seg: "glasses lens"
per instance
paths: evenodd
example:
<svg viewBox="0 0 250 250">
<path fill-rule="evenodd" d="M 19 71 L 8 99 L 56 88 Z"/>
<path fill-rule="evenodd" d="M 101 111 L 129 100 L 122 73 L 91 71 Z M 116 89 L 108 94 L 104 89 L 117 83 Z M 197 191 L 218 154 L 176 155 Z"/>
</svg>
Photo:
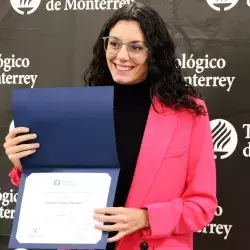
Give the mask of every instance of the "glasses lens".
<svg viewBox="0 0 250 250">
<path fill-rule="evenodd" d="M 143 44 L 137 43 L 131 43 L 129 44 L 128 45 L 128 50 L 130 54 L 131 57 L 142 57 L 146 55 L 147 54 L 147 50 Z"/>
<path fill-rule="evenodd" d="M 144 46 L 140 44 L 138 44 L 134 43 L 136 44 L 132 43 L 131 44 L 130 43 L 128 47 L 129 51 L 130 51 L 134 53 L 138 53 L 138 54 L 143 52 L 144 50 Z"/>
<path fill-rule="evenodd" d="M 121 47 L 121 42 L 120 40 L 115 38 L 110 37 L 106 39 L 105 40 L 105 49 L 108 53 L 113 54 L 117 54 L 119 51 Z"/>
</svg>

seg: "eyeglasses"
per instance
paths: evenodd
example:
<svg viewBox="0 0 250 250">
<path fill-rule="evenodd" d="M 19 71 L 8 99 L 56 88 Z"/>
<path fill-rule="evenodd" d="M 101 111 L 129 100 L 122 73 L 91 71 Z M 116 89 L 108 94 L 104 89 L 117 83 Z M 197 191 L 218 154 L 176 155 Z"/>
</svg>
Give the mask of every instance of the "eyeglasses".
<svg viewBox="0 0 250 250">
<path fill-rule="evenodd" d="M 106 52 L 110 54 L 117 55 L 123 45 L 127 45 L 127 50 L 130 56 L 133 57 L 142 57 L 147 55 L 147 51 L 150 50 L 141 42 L 136 42 L 124 43 L 119 39 L 114 37 L 108 36 L 107 37 L 103 37 L 104 43 L 104 47 Z"/>
</svg>

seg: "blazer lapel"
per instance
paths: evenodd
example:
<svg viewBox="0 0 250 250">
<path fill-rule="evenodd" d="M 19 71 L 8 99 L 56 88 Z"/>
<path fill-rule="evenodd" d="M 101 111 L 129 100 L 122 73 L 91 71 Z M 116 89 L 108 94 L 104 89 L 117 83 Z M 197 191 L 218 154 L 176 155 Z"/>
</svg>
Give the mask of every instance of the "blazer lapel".
<svg viewBox="0 0 250 250">
<path fill-rule="evenodd" d="M 163 159 L 166 153 L 175 130 L 177 124 L 178 116 L 174 110 L 166 107 L 163 108 L 160 103 L 156 98 L 153 99 L 154 107 L 151 105 L 149 112 L 144 134 L 136 166 L 134 175 L 129 194 L 127 199 L 126 206 L 131 207 L 137 208 L 141 207 L 146 196 L 161 165 Z M 158 114 L 153 107 L 160 112 Z M 164 110 L 164 113 L 161 112 Z"/>
</svg>

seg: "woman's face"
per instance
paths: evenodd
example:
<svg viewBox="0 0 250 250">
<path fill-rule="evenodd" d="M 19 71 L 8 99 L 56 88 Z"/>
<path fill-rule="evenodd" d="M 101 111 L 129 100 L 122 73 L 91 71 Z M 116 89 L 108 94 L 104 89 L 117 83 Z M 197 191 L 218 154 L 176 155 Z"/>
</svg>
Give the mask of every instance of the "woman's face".
<svg viewBox="0 0 250 250">
<path fill-rule="evenodd" d="M 139 23 L 135 21 L 131 21 L 121 20 L 111 29 L 109 36 L 110 38 L 106 42 L 106 57 L 108 66 L 114 81 L 120 84 L 134 84 L 138 83 L 142 81 L 147 77 L 148 71 L 148 59 L 149 55 L 148 50 L 144 49 L 146 48 L 144 35 L 140 27 Z M 124 43 L 128 43 L 131 45 L 122 45 L 119 50 L 119 45 L 122 41 Z"/>
</svg>

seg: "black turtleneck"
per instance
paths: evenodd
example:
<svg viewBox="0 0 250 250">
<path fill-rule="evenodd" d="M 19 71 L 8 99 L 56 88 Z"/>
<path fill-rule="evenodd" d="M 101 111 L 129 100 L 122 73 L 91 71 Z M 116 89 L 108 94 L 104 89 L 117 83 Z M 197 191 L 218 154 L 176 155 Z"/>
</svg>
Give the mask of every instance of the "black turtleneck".
<svg viewBox="0 0 250 250">
<path fill-rule="evenodd" d="M 114 207 L 125 206 L 126 199 L 131 185 L 137 160 L 146 123 L 151 100 L 149 94 L 149 84 L 147 80 L 144 81 L 137 84 L 128 85 L 114 83 L 114 117 L 115 125 L 116 143 L 120 167 L 120 171 L 114 204 Z M 108 243 L 106 250 L 113 250 L 115 243 Z M 109 234 L 109 238 L 117 233 L 117 232 Z"/>
</svg>

